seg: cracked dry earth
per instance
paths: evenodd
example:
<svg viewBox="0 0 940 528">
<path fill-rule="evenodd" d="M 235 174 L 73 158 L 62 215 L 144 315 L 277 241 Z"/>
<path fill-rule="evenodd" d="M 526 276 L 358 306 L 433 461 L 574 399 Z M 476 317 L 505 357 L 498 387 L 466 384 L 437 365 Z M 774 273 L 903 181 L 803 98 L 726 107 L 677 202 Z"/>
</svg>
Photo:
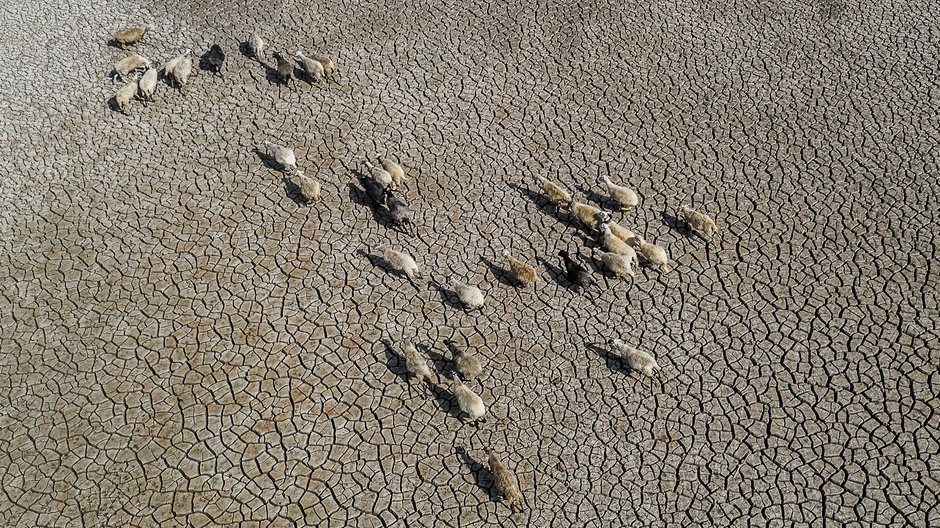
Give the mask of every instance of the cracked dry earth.
<svg viewBox="0 0 940 528">
<path fill-rule="evenodd" d="M 517 525 L 540 526 L 937 526 L 940 485 L 937 350 L 938 47 L 937 4 L 929 2 L 592 2 L 286 2 L 45 2 L 6 2 L 0 9 L 2 225 L 0 331 L 0 526 L 448 526 Z M 545 202 L 531 178 L 542 172 L 594 204 L 601 200 L 597 177 L 607 174 L 638 189 L 642 206 L 615 218 L 668 249 L 676 265 L 667 275 L 642 267 L 633 282 L 607 277 L 586 294 L 570 290 L 560 274 L 559 249 L 584 250 L 591 240 Z M 201 54 L 218 41 L 228 54 L 224 80 L 198 70 L 184 96 L 161 81 L 153 105 L 134 104 L 129 117 L 109 109 L 111 64 L 124 54 L 105 43 L 116 28 L 144 24 L 154 28 L 135 50 L 164 62 L 185 46 Z M 444 338 L 468 344 L 486 363 L 486 376 L 471 384 L 487 402 L 491 416 L 477 428 L 462 423 L 449 393 L 410 385 L 396 344 L 413 338 L 447 385 Z M 404 194 L 416 210 L 416 229 L 408 234 L 378 223 L 350 182 L 362 156 L 378 149 L 398 155 L 410 173 Z M 342 68 L 335 84 L 279 86 L 237 47 L 256 28 L 274 49 L 323 51 Z M 324 200 L 308 207 L 252 149 L 266 138 L 296 146 L 300 166 L 323 181 Z M 372 263 L 361 251 L 383 241 L 413 253 L 431 278 L 414 285 Z M 494 491 L 483 450 L 491 445 L 516 474 L 526 499 L 516 517 Z M 663 369 L 653 378 L 631 373 L 604 343 L 614 336 L 655 353 Z M 481 313 L 466 313 L 432 284 L 452 277 L 481 285 L 489 299 Z M 677 225 L 673 216 L 684 201 L 711 213 L 721 236 L 708 245 Z M 508 286 L 502 249 L 537 264 L 542 279 L 532 291 Z"/>
</svg>

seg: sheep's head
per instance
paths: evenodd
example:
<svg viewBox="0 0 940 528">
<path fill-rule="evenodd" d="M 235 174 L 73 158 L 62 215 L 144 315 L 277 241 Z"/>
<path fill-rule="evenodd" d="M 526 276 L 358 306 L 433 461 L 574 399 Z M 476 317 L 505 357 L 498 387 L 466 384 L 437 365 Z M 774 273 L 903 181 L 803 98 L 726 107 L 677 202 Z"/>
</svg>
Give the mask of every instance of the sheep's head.
<svg viewBox="0 0 940 528">
<path fill-rule="evenodd" d="M 602 223 L 607 223 L 611 221 L 612 216 L 610 212 L 606 211 L 601 211 L 595 214 L 595 218 Z"/>
<path fill-rule="evenodd" d="M 623 342 L 623 341 L 617 338 L 612 339 L 608 340 L 608 345 L 614 347 L 620 346 Z"/>
</svg>

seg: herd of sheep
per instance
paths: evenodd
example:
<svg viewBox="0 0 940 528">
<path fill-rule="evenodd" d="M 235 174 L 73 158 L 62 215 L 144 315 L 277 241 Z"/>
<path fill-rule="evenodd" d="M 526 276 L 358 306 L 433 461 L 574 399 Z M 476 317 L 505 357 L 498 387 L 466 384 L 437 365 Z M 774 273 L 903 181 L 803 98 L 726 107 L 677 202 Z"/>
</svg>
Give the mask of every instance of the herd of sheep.
<svg viewBox="0 0 940 528">
<path fill-rule="evenodd" d="M 537 174 L 536 179 L 549 201 L 598 239 L 599 247 L 593 247 L 590 254 L 615 276 L 622 278 L 633 277 L 640 258 L 649 266 L 667 273 L 670 269 L 670 259 L 665 249 L 650 242 L 612 220 L 612 213 L 592 205 L 576 201 L 567 189 Z M 397 193 L 406 180 L 404 168 L 394 160 L 379 156 L 376 164 L 365 159 L 366 170 L 359 174 L 359 183 L 372 206 L 397 226 L 412 222 L 411 208 Z M 462 413 L 473 423 L 485 418 L 488 409 L 482 398 L 466 384 L 483 374 L 483 365 L 471 351 L 462 350 L 452 341 L 444 341 L 454 358 L 450 389 Z M 149 60 L 135 53 L 114 64 L 114 77 L 124 80 L 142 68 L 143 73 L 120 88 L 114 96 L 114 102 L 122 112 L 127 113 L 134 98 L 151 101 L 157 87 L 158 71 Z M 296 157 L 292 148 L 265 140 L 260 150 L 266 157 L 295 178 L 294 183 L 301 196 L 309 203 L 321 198 L 321 183 L 298 169 Z M 488 462 L 496 487 L 514 511 L 523 498 L 515 476 L 491 449 L 486 449 Z M 412 282 L 422 277 L 420 266 L 412 255 L 386 245 L 378 245 L 371 248 L 371 253 Z M 651 353 L 633 347 L 618 338 L 607 342 L 635 371 L 652 376 L 660 367 Z M 336 78 L 337 68 L 332 60 L 320 54 L 306 55 L 299 50 L 294 54 L 301 71 L 315 82 Z M 409 339 L 400 344 L 400 352 L 414 381 L 436 384 L 436 377 L 426 359 Z M 182 90 L 186 85 L 193 70 L 192 50 L 186 50 L 163 65 L 164 76 Z M 587 288 L 595 282 L 589 269 L 581 263 L 580 256 L 561 251 L 566 278 L 574 288 Z M 715 223 L 708 215 L 683 205 L 678 214 L 692 231 L 708 241 L 718 232 Z M 505 250 L 502 254 L 508 264 L 508 271 L 519 287 L 527 287 L 538 281 L 539 275 L 535 268 Z M 624 211 L 638 207 L 641 201 L 635 192 L 604 177 L 601 181 L 610 199 Z M 448 286 L 467 310 L 478 309 L 485 304 L 485 294 L 477 286 L 451 281 Z M 147 28 L 127 28 L 114 34 L 114 42 L 123 49 L 140 41 L 147 34 Z M 273 69 L 279 82 L 288 83 L 294 75 L 295 64 L 279 52 L 274 52 L 276 65 Z M 224 51 L 216 44 L 203 56 L 205 68 L 221 76 L 225 58 Z M 266 44 L 256 33 L 247 42 L 248 49 L 259 62 L 263 60 Z"/>
</svg>

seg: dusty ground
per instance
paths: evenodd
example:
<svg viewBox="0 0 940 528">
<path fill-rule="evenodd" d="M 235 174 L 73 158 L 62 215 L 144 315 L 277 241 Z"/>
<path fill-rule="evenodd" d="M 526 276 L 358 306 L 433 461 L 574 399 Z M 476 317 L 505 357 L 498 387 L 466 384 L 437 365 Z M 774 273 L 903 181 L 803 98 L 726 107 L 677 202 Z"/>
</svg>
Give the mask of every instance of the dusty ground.
<svg viewBox="0 0 940 528">
<path fill-rule="evenodd" d="M 940 486 L 937 349 L 938 60 L 940 44 L 936 3 L 616 2 L 286 2 L 218 7 L 220 2 L 43 1 L 0 6 L 0 136 L 5 147 L 0 156 L 0 524 L 10 526 L 297 525 L 348 526 L 571 526 L 938 526 Z M 643 269 L 633 282 L 608 278 L 586 294 L 571 291 L 559 276 L 557 250 L 585 248 L 589 241 L 537 195 L 530 175 L 541 171 L 596 203 L 599 174 L 628 182 L 642 193 L 642 207 L 617 218 L 669 249 L 677 265 L 670 274 Z M 105 44 L 114 29 L 137 23 L 155 28 L 137 50 L 162 61 L 184 46 L 203 53 L 216 41 L 229 53 L 225 80 L 198 72 L 185 96 L 161 82 L 155 103 L 122 116 L 106 105 L 116 86 L 105 77 L 122 52 Z M 461 424 L 448 393 L 409 386 L 401 360 L 382 343 L 410 336 L 446 371 L 442 339 L 467 340 L 486 361 L 488 375 L 474 385 L 490 406 L 491 418 L 479 428 Z M 410 171 L 407 194 L 417 210 L 417 233 L 406 235 L 379 224 L 349 185 L 357 158 L 379 149 L 398 154 Z M 276 49 L 322 50 L 343 68 L 336 85 L 277 87 L 236 47 L 256 27 Z M 383 240 L 408 249 L 439 283 L 452 276 L 480 284 L 490 299 L 482 313 L 466 314 L 429 281 L 415 287 L 369 262 L 359 251 Z M 252 148 L 268 137 L 297 146 L 301 166 L 324 181 L 324 202 L 303 206 Z M 482 449 L 493 446 L 520 478 L 526 511 L 515 521 L 494 492 Z M 602 343 L 615 335 L 656 353 L 663 370 L 653 379 L 631 373 Z M 721 238 L 708 245 L 674 224 L 675 209 L 688 201 L 714 214 Z M 543 281 L 531 292 L 507 286 L 499 251 L 507 247 L 539 267 Z"/>
</svg>

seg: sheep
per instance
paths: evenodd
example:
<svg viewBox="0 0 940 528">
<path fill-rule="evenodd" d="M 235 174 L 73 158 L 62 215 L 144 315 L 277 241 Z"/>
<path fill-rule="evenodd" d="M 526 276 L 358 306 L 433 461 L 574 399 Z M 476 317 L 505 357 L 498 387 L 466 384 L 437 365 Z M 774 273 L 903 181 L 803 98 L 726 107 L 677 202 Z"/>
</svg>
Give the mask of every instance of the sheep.
<svg viewBox="0 0 940 528">
<path fill-rule="evenodd" d="M 562 206 L 571 202 L 572 198 L 571 194 L 566 190 L 558 185 L 539 175 L 536 175 L 535 177 L 551 202 L 558 206 Z"/>
<path fill-rule="evenodd" d="M 138 90 L 138 83 L 135 81 L 130 81 L 115 93 L 114 98 L 116 104 L 121 111 L 125 114 L 129 113 L 130 104 L 136 95 Z"/>
<path fill-rule="evenodd" d="M 602 246 L 608 251 L 621 254 L 635 253 L 632 247 L 626 242 L 613 234 L 608 223 L 601 223 L 598 227 Z"/>
<path fill-rule="evenodd" d="M 324 78 L 325 74 L 323 66 L 320 62 L 304 55 L 302 51 L 298 50 L 295 55 L 299 62 L 302 70 L 315 82 L 320 83 Z"/>
<path fill-rule="evenodd" d="M 134 28 L 126 28 L 118 30 L 114 35 L 114 40 L 122 49 L 126 49 L 126 46 L 136 43 L 142 39 L 148 31 L 148 27 L 139 28 L 138 26 Z"/>
<path fill-rule="evenodd" d="M 251 34 L 251 35 L 248 41 L 248 47 L 253 56 L 259 61 L 263 59 L 263 54 L 265 47 L 265 41 L 255 32 Z"/>
<path fill-rule="evenodd" d="M 403 354 L 405 358 L 407 370 L 413 375 L 416 382 L 420 383 L 425 380 L 433 381 L 433 374 L 425 358 L 421 356 L 413 344 L 410 340 L 405 340 L 402 346 Z"/>
<path fill-rule="evenodd" d="M 390 173 L 383 168 L 374 166 L 369 160 L 365 160 L 365 164 L 369 170 L 372 178 L 384 188 L 390 187 L 393 183 L 393 179 Z"/>
<path fill-rule="evenodd" d="M 403 184 L 405 177 L 404 171 L 401 165 L 392 160 L 377 154 L 377 158 L 385 171 L 388 172 L 392 180 L 392 187 L 397 188 Z"/>
<path fill-rule="evenodd" d="M 168 77 L 172 77 L 173 72 L 183 59 L 184 59 L 192 52 L 187 49 L 181 52 L 181 54 L 165 63 L 163 69 L 164 75 Z"/>
<path fill-rule="evenodd" d="M 598 215 L 602 210 L 592 205 L 572 201 L 568 203 L 567 208 L 571 216 L 577 221 L 586 227 L 595 229 L 600 222 Z"/>
<path fill-rule="evenodd" d="M 605 252 L 598 248 L 593 248 L 592 254 L 595 258 L 599 258 L 610 271 L 620 278 L 633 277 L 635 273 L 632 267 L 633 262 L 636 257 L 635 252 L 632 257 L 612 252 Z"/>
<path fill-rule="evenodd" d="M 453 393 L 462 412 L 466 414 L 470 420 L 475 422 L 483 418 L 486 413 L 486 407 L 481 397 L 468 387 L 461 382 L 455 371 L 451 373 L 453 381 Z"/>
<path fill-rule="evenodd" d="M 697 234 L 704 239 L 710 240 L 717 231 L 717 227 L 714 221 L 708 215 L 692 209 L 690 205 L 682 205 L 680 212 L 680 218 Z"/>
<path fill-rule="evenodd" d="M 139 80 L 139 89 L 138 94 L 143 100 L 152 101 L 157 86 L 158 74 L 158 70 L 155 68 L 149 68 Z"/>
<path fill-rule="evenodd" d="M 627 262 L 630 276 L 634 275 L 632 265 L 639 262 L 636 252 L 633 247 L 623 240 L 613 234 L 608 224 L 602 223 L 599 227 L 602 237 L 602 242 L 605 248 L 612 253 L 622 255 Z"/>
<path fill-rule="evenodd" d="M 656 267 L 662 272 L 666 272 L 670 271 L 668 254 L 664 248 L 651 243 L 646 242 L 644 238 L 640 236 L 635 236 L 630 241 L 631 245 L 642 255 L 649 265 Z"/>
<path fill-rule="evenodd" d="M 507 248 L 502 252 L 502 256 L 509 262 L 511 274 L 517 283 L 523 287 L 526 287 L 538 281 L 538 275 L 535 269 L 526 263 L 512 256 Z"/>
<path fill-rule="evenodd" d="M 458 281 L 452 280 L 450 286 L 455 292 L 461 302 L 467 310 L 474 309 L 478 309 L 482 308 L 485 302 L 485 297 L 482 291 L 478 288 L 474 286 L 464 284 Z"/>
<path fill-rule="evenodd" d="M 384 188 L 384 203 L 390 219 L 393 224 L 399 225 L 412 222 L 413 215 L 411 209 L 405 201 L 397 196 L 390 188 Z"/>
<path fill-rule="evenodd" d="M 171 77 L 173 71 L 177 65 L 181 62 L 184 57 L 185 56 L 181 55 L 168 60 L 163 66 L 163 72 L 165 77 Z"/>
<path fill-rule="evenodd" d="M 608 341 L 608 345 L 618 350 L 627 361 L 630 368 L 648 376 L 652 376 L 656 370 L 662 369 L 650 353 L 636 349 L 626 344 L 621 339 L 612 339 Z"/>
<path fill-rule="evenodd" d="M 615 236 L 621 240 L 628 241 L 635 237 L 634 232 L 621 226 L 615 222 L 606 222 L 609 230 Z"/>
<path fill-rule="evenodd" d="M 114 73 L 112 80 L 119 78 L 123 81 L 131 73 L 137 69 L 143 67 L 149 67 L 151 63 L 150 60 L 136 53 L 126 57 L 114 64 Z"/>
<path fill-rule="evenodd" d="M 173 67 L 169 73 L 170 75 L 175 81 L 181 90 L 186 84 L 192 72 L 192 61 L 186 53 L 180 59 L 178 63 Z"/>
<path fill-rule="evenodd" d="M 515 476 L 500 460 L 492 449 L 486 448 L 485 452 L 488 458 L 487 462 L 491 473 L 493 474 L 495 487 L 499 493 L 503 495 L 512 510 L 516 512 L 516 505 L 522 502 L 524 499 Z"/>
<path fill-rule="evenodd" d="M 319 181 L 305 175 L 303 171 L 297 169 L 295 173 L 298 179 L 297 186 L 306 203 L 321 199 L 321 185 Z"/>
<path fill-rule="evenodd" d="M 225 59 L 225 54 L 219 45 L 213 44 L 210 49 L 205 55 L 205 60 L 209 70 L 217 74 L 221 77 L 223 77 L 221 70 Z"/>
<path fill-rule="evenodd" d="M 406 253 L 393 250 L 386 245 L 377 245 L 372 248 L 373 253 L 379 256 L 389 265 L 394 269 L 403 273 L 411 280 L 419 276 L 419 267 L 413 257 Z"/>
<path fill-rule="evenodd" d="M 276 61 L 276 74 L 279 81 L 284 84 L 288 84 L 292 77 L 294 68 L 293 64 L 289 61 L 279 52 L 275 52 L 274 57 Z"/>
<path fill-rule="evenodd" d="M 621 210 L 626 210 L 632 207 L 639 205 L 639 199 L 637 195 L 633 190 L 626 187 L 617 185 L 610 181 L 610 179 L 605 176 L 601 180 L 607 187 L 609 196 L 621 206 Z"/>
<path fill-rule="evenodd" d="M 612 216 L 610 212 L 606 211 L 601 211 L 594 216 L 598 222 L 598 229 L 600 228 L 600 224 L 606 224 L 613 235 L 622 240 L 628 242 L 636 235 L 630 230 L 622 227 L 617 223 L 612 221 Z"/>
<path fill-rule="evenodd" d="M 557 254 L 563 259 L 565 267 L 567 280 L 576 287 L 587 287 L 593 284 L 594 280 L 589 271 L 579 263 L 573 260 L 567 251 L 563 250 Z"/>
<path fill-rule="evenodd" d="M 332 80 L 335 80 L 335 76 L 337 72 L 337 68 L 334 62 L 329 58 L 327 56 L 315 53 L 311 53 L 311 57 L 315 60 L 319 61 L 322 64 L 326 77 Z"/>
<path fill-rule="evenodd" d="M 274 159 L 283 169 L 291 169 L 296 170 L 296 157 L 292 148 L 282 146 L 268 141 L 264 141 L 263 144 L 264 153 L 269 157 Z"/>
<path fill-rule="evenodd" d="M 482 364 L 476 356 L 466 351 L 462 351 L 457 347 L 456 343 L 450 340 L 443 341 L 453 355 L 453 362 L 457 372 L 465 380 L 471 380 L 480 376 L 483 371 Z"/>
</svg>

